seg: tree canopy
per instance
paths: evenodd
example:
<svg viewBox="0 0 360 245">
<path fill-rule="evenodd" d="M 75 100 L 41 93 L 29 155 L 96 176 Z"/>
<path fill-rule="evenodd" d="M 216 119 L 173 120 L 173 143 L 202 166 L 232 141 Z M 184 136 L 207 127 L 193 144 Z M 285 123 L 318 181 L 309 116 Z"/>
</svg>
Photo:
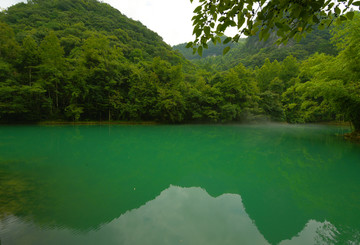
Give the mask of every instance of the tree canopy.
<svg viewBox="0 0 360 245">
<path fill-rule="evenodd" d="M 259 33 L 260 40 L 267 40 L 272 32 L 275 31 L 278 37 L 277 44 L 286 43 L 292 38 L 299 39 L 312 31 L 315 25 L 322 29 L 331 25 L 334 20 L 338 22 L 345 20 L 351 20 L 354 16 L 354 8 L 358 9 L 360 5 L 360 1 L 348 0 L 243 0 L 239 1 L 231 0 L 199 0 L 199 5 L 195 8 L 194 13 L 193 21 L 195 40 L 188 43 L 187 47 L 193 47 L 194 53 L 197 51 L 202 56 L 203 48 L 207 48 L 209 39 L 215 44 L 221 42 L 220 37 L 224 35 L 225 30 L 231 27 L 237 28 L 239 32 L 234 36 L 226 38 L 223 43 L 227 43 L 231 41 L 236 42 L 240 39 L 242 35 L 251 36 Z M 230 50 L 228 47 L 224 49 L 224 53 Z"/>
</svg>

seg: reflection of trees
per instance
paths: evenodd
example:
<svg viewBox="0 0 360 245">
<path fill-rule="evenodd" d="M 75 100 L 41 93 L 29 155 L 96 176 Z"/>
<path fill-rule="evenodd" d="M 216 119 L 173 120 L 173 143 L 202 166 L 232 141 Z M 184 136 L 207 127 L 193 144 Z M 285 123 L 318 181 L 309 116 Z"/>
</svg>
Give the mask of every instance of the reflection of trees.
<svg viewBox="0 0 360 245">
<path fill-rule="evenodd" d="M 11 171 L 11 166 L 18 163 L 14 162 L 2 161 L 0 158 L 0 218 L 4 218 L 4 216 L 9 215 L 16 215 L 31 214 L 32 208 L 36 205 L 31 195 L 35 190 L 35 186 L 33 181 L 29 178 L 25 178 L 20 174 L 15 173 Z"/>
<path fill-rule="evenodd" d="M 341 226 L 338 228 L 338 232 L 336 238 L 336 244 L 356 244 L 360 244 L 360 230 L 356 226 L 354 229 L 354 227 L 343 225 L 345 226 Z"/>
<path fill-rule="evenodd" d="M 267 240 L 274 244 L 297 235 L 309 220 L 328 221 L 340 231 L 335 237 L 341 241 L 347 239 L 354 240 L 360 229 L 360 212 L 358 190 L 360 186 L 359 156 L 358 149 L 341 143 L 334 136 L 324 137 L 319 129 L 276 126 L 265 129 L 259 126 L 242 127 L 234 126 L 176 126 L 126 127 L 79 127 L 47 128 L 52 132 L 44 136 L 37 146 L 27 145 L 33 153 L 42 154 L 41 145 L 57 142 L 53 147 L 48 147 L 49 156 L 38 163 L 31 162 L 32 168 L 24 168 L 24 162 L 11 163 L 3 161 L 0 166 L 2 179 L 1 190 L 1 214 L 12 214 L 25 218 L 29 218 L 38 223 L 84 231 L 93 229 L 118 217 L 127 211 L 137 208 L 153 199 L 171 184 L 187 187 L 199 186 L 215 197 L 225 193 L 235 193 L 241 195 L 247 213 Z M 52 154 L 60 159 L 50 158 Z"/>
</svg>

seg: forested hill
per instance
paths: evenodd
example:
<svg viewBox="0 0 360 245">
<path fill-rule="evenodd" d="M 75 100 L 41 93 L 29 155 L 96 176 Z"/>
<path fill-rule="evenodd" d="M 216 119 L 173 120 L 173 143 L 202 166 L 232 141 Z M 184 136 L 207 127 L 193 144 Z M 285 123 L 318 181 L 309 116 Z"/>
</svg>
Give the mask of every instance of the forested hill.
<svg viewBox="0 0 360 245">
<path fill-rule="evenodd" d="M 246 39 L 240 39 L 238 43 L 234 43 L 230 42 L 225 44 L 222 43 L 215 45 L 211 42 L 208 43 L 208 48 L 203 50 L 202 56 L 198 55 L 198 53 L 193 53 L 193 49 L 189 48 L 186 48 L 187 44 L 188 43 L 184 43 L 173 46 L 173 49 L 178 51 L 182 54 L 183 54 L 186 59 L 192 60 L 196 60 L 209 57 L 213 57 L 222 56 L 223 54 L 223 50 L 227 47 L 229 47 L 233 49 L 238 46 L 241 45 L 245 44 Z M 221 39 L 223 43 L 226 38 L 228 38 L 226 36 L 222 36 Z"/>
<path fill-rule="evenodd" d="M 337 55 L 338 51 L 335 46 L 331 41 L 332 36 L 329 29 L 319 30 L 316 25 L 313 31 L 299 41 L 291 40 L 285 45 L 278 46 L 274 44 L 278 38 L 275 32 L 271 34 L 267 41 L 260 41 L 258 35 L 252 36 L 245 39 L 241 39 L 238 43 L 229 43 L 226 45 L 221 44 L 213 45 L 211 41 L 208 44 L 208 49 L 204 49 L 202 57 L 197 54 L 192 54 L 192 49 L 185 49 L 186 43 L 173 46 L 173 49 L 177 50 L 183 54 L 187 59 L 191 60 L 200 65 L 212 66 L 217 70 L 226 70 L 236 66 L 237 64 L 241 63 L 248 67 L 261 67 L 264 63 L 267 57 L 271 62 L 275 60 L 279 61 L 283 61 L 287 56 L 291 55 L 299 60 L 305 60 L 316 52 L 331 55 Z M 230 51 L 224 56 L 222 56 L 222 51 L 227 46 L 231 47 Z"/>
<path fill-rule="evenodd" d="M 111 45 L 120 48 L 125 58 L 130 59 L 138 58 L 140 55 L 145 59 L 161 56 L 176 63 L 181 60 L 176 60 L 175 53 L 171 51 L 171 47 L 164 43 L 161 37 L 154 32 L 148 29 L 141 23 L 128 18 L 116 9 L 107 4 L 98 2 L 97 0 L 32 0 L 27 3 L 20 3 L 11 7 L 0 15 L 0 21 L 10 25 L 16 35 L 16 40 L 20 42 L 27 36 L 31 36 L 35 41 L 40 42 L 51 30 L 55 31 L 67 56 L 83 44 L 85 40 L 94 35 L 101 36 L 99 35 L 107 36 Z"/>
<path fill-rule="evenodd" d="M 29 0 L 28 3 L 19 3 L 0 13 L 0 121 L 78 120 L 168 120 L 168 115 L 162 111 L 167 104 L 159 105 L 161 90 L 163 96 L 170 96 L 167 92 L 173 90 L 169 84 L 177 84 L 182 78 L 182 70 L 192 70 L 194 65 L 184 59 L 182 55 L 163 42 L 161 37 L 137 21 L 131 20 L 109 5 L 95 0 Z"/>
</svg>

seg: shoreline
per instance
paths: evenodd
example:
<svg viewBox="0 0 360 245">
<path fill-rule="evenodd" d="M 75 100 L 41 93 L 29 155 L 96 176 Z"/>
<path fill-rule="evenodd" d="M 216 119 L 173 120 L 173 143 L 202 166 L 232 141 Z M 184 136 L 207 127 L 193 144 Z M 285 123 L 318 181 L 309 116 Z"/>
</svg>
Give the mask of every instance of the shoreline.
<svg viewBox="0 0 360 245">
<path fill-rule="evenodd" d="M 38 125 L 158 125 L 162 123 L 160 123 L 153 121 L 80 121 L 76 122 L 66 121 L 45 121 L 41 122 L 37 122 L 33 124 Z"/>
<path fill-rule="evenodd" d="M 0 122 L 0 126 L 3 125 L 9 125 L 7 126 L 16 125 L 37 125 L 47 126 L 68 125 L 159 125 L 163 123 L 161 123 L 153 121 L 76 121 L 78 122 L 70 121 L 42 121 L 38 122 Z"/>
<path fill-rule="evenodd" d="M 143 125 L 202 125 L 200 124 L 207 125 L 209 124 L 214 125 L 218 125 L 247 124 L 254 124 L 252 125 L 261 124 L 270 124 L 272 123 L 288 125 L 312 125 L 335 126 L 339 126 L 348 127 L 352 130 L 354 130 L 350 122 L 344 122 L 338 121 L 309 123 L 293 124 L 285 122 L 231 122 L 226 123 L 212 122 L 190 122 L 171 124 L 173 123 L 167 123 L 152 121 L 76 121 L 78 122 L 70 121 L 43 121 L 39 122 L 0 122 L 0 126 L 32 125 L 45 126 L 66 126 L 71 125 L 75 126 L 80 125 L 86 126 L 97 125 Z M 342 137 L 344 140 L 349 141 L 355 143 L 360 143 L 360 132 L 353 131 L 349 133 L 339 134 L 338 136 Z"/>
<path fill-rule="evenodd" d="M 204 122 L 206 121 L 200 122 L 193 122 L 171 123 L 152 121 L 55 121 L 57 120 L 52 121 L 27 122 L 25 121 L 19 122 L 0 122 L 0 125 L 186 125 L 197 124 L 195 125 L 204 124 L 226 125 L 237 124 L 270 124 L 274 123 L 278 124 L 297 125 L 316 125 L 341 126 L 352 127 L 351 123 L 349 122 L 336 121 L 326 122 L 299 123 L 277 122 L 266 121 L 242 122 Z"/>
<path fill-rule="evenodd" d="M 329 122 L 316 122 L 312 124 L 327 125 L 343 126 L 353 127 L 352 126 L 351 122 L 341 121 L 333 121 Z M 307 124 L 306 122 L 305 124 Z"/>
<path fill-rule="evenodd" d="M 346 134 L 342 135 L 344 139 L 350 141 L 354 143 L 359 143 L 360 145 L 360 132 L 354 132 L 356 131 L 349 133 L 344 133 Z"/>
</svg>

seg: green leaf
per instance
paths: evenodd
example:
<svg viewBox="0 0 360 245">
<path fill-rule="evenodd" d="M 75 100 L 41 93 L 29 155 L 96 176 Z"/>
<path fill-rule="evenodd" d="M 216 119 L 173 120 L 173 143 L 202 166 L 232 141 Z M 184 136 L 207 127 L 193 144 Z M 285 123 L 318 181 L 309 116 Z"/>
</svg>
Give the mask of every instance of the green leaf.
<svg viewBox="0 0 360 245">
<path fill-rule="evenodd" d="M 201 40 L 200 42 L 202 46 L 206 45 L 206 44 L 208 40 L 204 35 L 203 37 L 202 35 Z"/>
<path fill-rule="evenodd" d="M 205 26 L 204 28 L 204 32 L 206 36 L 210 36 L 210 27 L 209 26 Z"/>
<path fill-rule="evenodd" d="M 244 23 L 245 22 L 245 18 L 243 14 L 241 13 L 239 13 L 238 16 L 238 26 L 236 26 L 240 29 Z"/>
<path fill-rule="evenodd" d="M 190 48 L 193 44 L 194 43 L 190 42 L 186 45 L 186 48 Z"/>
<path fill-rule="evenodd" d="M 221 43 L 221 38 L 218 36 L 216 37 L 217 43 Z"/>
<path fill-rule="evenodd" d="M 247 20 L 247 25 L 250 31 L 252 29 L 253 25 L 253 21 L 250 19 Z"/>
<path fill-rule="evenodd" d="M 322 22 L 318 27 L 319 30 L 324 30 L 325 28 L 325 26 Z"/>
<path fill-rule="evenodd" d="M 352 20 L 354 16 L 354 12 L 348 12 L 347 14 L 346 12 L 346 17 L 350 20 Z"/>
<path fill-rule="evenodd" d="M 282 43 L 281 39 L 278 39 L 275 43 L 276 45 L 280 45 Z"/>
<path fill-rule="evenodd" d="M 352 5 L 356 6 L 360 6 L 360 1 L 356 1 L 358 2 L 353 2 Z"/>
<path fill-rule="evenodd" d="M 259 40 L 262 41 L 263 39 L 264 33 L 262 29 L 259 33 Z"/>
<path fill-rule="evenodd" d="M 213 16 L 214 21 L 217 21 L 217 13 L 214 13 Z"/>
<path fill-rule="evenodd" d="M 196 38 L 197 38 L 201 35 L 202 31 L 203 30 L 199 29 L 197 30 L 196 31 Z"/>
<path fill-rule="evenodd" d="M 203 51 L 203 47 L 201 46 L 199 46 L 197 51 L 200 56 L 202 56 Z"/>
<path fill-rule="evenodd" d="M 197 25 L 194 27 L 193 34 L 197 34 L 195 33 L 199 30 L 199 26 Z"/>
<path fill-rule="evenodd" d="M 223 33 L 226 29 L 228 26 L 224 24 L 222 26 L 221 24 L 220 31 L 221 32 Z"/>
<path fill-rule="evenodd" d="M 232 38 L 231 37 L 227 37 L 223 42 L 223 44 L 226 44 L 230 42 Z"/>
<path fill-rule="evenodd" d="M 233 27 L 237 26 L 236 25 L 236 22 L 234 21 L 230 21 L 230 25 Z"/>
<path fill-rule="evenodd" d="M 336 7 L 335 9 L 335 13 L 338 15 L 340 15 L 341 11 L 340 8 Z"/>
<path fill-rule="evenodd" d="M 262 12 L 258 12 L 257 17 L 258 20 L 264 20 L 265 18 L 263 13 Z"/>
<path fill-rule="evenodd" d="M 233 39 L 235 42 L 238 42 L 240 37 L 240 35 L 238 34 L 234 36 Z"/>
<path fill-rule="evenodd" d="M 213 15 L 214 14 L 216 10 L 216 6 L 215 5 L 211 5 L 210 8 L 209 12 L 211 12 L 209 13 Z"/>
<path fill-rule="evenodd" d="M 227 47 L 225 47 L 223 51 L 223 55 L 224 55 L 229 52 L 230 48 L 229 46 Z"/>
<path fill-rule="evenodd" d="M 291 30 L 291 28 L 286 24 L 284 24 L 282 29 L 286 32 Z"/>
<path fill-rule="evenodd" d="M 342 24 L 341 23 L 341 19 L 339 18 L 337 18 L 335 23 L 338 25 Z"/>
<path fill-rule="evenodd" d="M 266 33 L 264 33 L 264 38 L 263 36 L 265 42 L 266 41 L 267 41 L 270 36 L 270 33 L 268 32 Z"/>
<path fill-rule="evenodd" d="M 202 6 L 198 6 L 193 12 L 194 13 L 200 12 L 202 8 Z"/>
<path fill-rule="evenodd" d="M 240 12 L 243 10 L 244 4 L 245 1 L 239 1 L 238 8 Z"/>
<path fill-rule="evenodd" d="M 318 24 L 320 21 L 317 17 L 317 16 L 314 15 L 312 19 L 313 19 L 314 23 Z"/>
<path fill-rule="evenodd" d="M 344 16 L 340 16 L 340 20 L 342 21 L 346 21 L 348 19 Z"/>
</svg>

